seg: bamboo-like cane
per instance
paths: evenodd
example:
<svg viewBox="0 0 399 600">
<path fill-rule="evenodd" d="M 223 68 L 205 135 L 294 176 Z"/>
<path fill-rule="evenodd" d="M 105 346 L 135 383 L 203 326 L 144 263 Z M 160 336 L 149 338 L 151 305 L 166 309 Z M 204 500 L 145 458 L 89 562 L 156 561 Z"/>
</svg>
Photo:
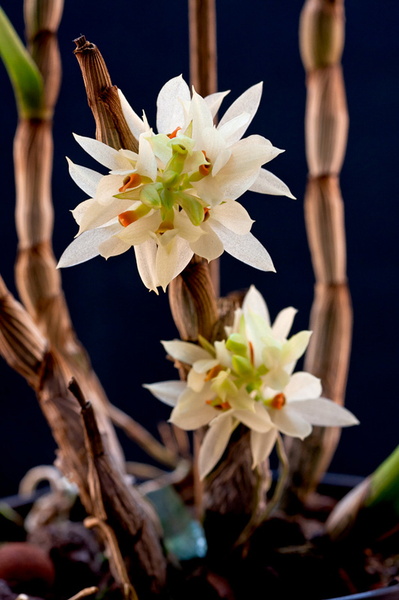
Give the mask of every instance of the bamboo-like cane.
<svg viewBox="0 0 399 600">
<path fill-rule="evenodd" d="M 91 366 L 85 351 L 76 337 L 62 290 L 60 273 L 56 268 L 56 262 L 52 249 L 53 210 L 51 191 L 51 178 L 53 154 L 52 127 L 52 116 L 58 93 L 61 75 L 60 59 L 56 34 L 63 10 L 63 0 L 25 0 L 24 8 L 29 49 L 43 76 L 44 92 L 42 116 L 34 118 L 20 118 L 14 142 L 14 159 L 16 183 L 16 224 L 18 235 L 18 252 L 16 264 L 16 283 L 21 300 L 52 346 L 63 358 L 62 365 L 67 379 L 74 375 L 80 379 L 87 395 L 97 407 L 101 431 L 105 433 L 108 440 L 107 445 L 120 469 L 123 469 L 123 454 L 109 418 L 106 413 L 106 396 Z"/>
<path fill-rule="evenodd" d="M 323 395 L 338 403 L 343 405 L 351 346 L 352 310 L 346 275 L 346 253 L 343 203 L 339 182 L 339 174 L 343 162 L 347 141 L 348 117 L 342 68 L 340 63 L 344 42 L 344 0 L 307 0 L 302 10 L 300 24 L 300 46 L 302 59 L 306 70 L 307 100 L 305 123 L 306 147 L 309 175 L 305 198 L 305 214 L 308 238 L 316 280 L 314 301 L 311 314 L 310 328 L 313 332 L 305 362 L 305 369 L 322 379 Z M 339 439 L 340 431 L 336 428 L 318 428 L 303 442 L 294 439 L 289 445 L 289 455 L 291 473 L 284 502 L 287 510 L 295 510 L 295 506 L 305 500 L 308 493 L 314 490 L 329 464 Z"/>
</svg>

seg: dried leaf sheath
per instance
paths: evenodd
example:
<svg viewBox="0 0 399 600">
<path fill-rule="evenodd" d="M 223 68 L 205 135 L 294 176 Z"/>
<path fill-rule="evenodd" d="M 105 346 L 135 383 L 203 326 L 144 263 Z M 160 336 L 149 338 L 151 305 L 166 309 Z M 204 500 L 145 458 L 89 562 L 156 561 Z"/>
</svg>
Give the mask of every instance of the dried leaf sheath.
<svg viewBox="0 0 399 600">
<path fill-rule="evenodd" d="M 342 69 L 340 63 L 344 39 L 344 0 L 307 0 L 302 10 L 300 28 L 300 45 L 302 58 L 307 74 L 307 100 L 305 121 L 306 151 L 309 170 L 309 177 L 305 197 L 305 215 L 308 238 L 316 280 L 315 297 L 312 309 L 310 327 L 313 332 L 305 362 L 305 369 L 322 379 L 323 395 L 343 405 L 350 355 L 352 323 L 352 309 L 346 274 L 346 246 L 343 203 L 339 183 L 339 173 L 343 162 L 347 140 L 348 118 Z M 313 432 L 303 443 L 293 440 L 289 443 L 291 472 L 284 501 L 287 511 L 295 510 L 296 505 L 304 501 L 308 493 L 313 490 L 328 467 L 339 439 L 339 430 L 332 428 L 314 428 Z"/>
<path fill-rule="evenodd" d="M 116 86 L 113 86 L 108 70 L 101 54 L 97 47 L 87 40 L 83 35 L 75 40 L 77 46 L 74 52 L 80 66 L 88 100 L 96 125 L 96 139 L 108 145 L 117 149 L 123 148 L 138 151 L 138 143 L 129 129 L 122 111 Z"/>
</svg>

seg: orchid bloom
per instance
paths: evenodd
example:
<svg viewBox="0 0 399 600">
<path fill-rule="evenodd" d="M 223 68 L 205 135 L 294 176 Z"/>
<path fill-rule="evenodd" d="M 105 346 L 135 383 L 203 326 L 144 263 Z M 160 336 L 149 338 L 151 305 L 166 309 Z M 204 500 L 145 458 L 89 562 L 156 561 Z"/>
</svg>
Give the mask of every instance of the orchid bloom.
<svg viewBox="0 0 399 600">
<path fill-rule="evenodd" d="M 296 312 L 292 307 L 280 312 L 275 321 L 271 324 L 266 304 L 257 290 L 252 286 L 246 296 L 242 308 L 237 310 L 233 327 L 227 329 L 227 339 L 213 344 L 200 339 L 201 345 L 176 340 L 163 343 L 167 353 L 177 360 L 192 365 L 186 381 L 167 381 L 145 386 L 159 399 L 173 407 L 170 421 L 185 430 L 194 430 L 205 425 L 209 425 L 199 453 L 199 468 L 202 479 L 212 470 L 223 455 L 233 430 L 241 423 L 250 429 L 250 442 L 254 468 L 268 457 L 274 446 L 279 431 L 286 435 L 303 439 L 311 433 L 312 425 L 331 426 L 347 426 L 357 424 L 357 420 L 351 412 L 331 401 L 321 397 L 321 384 L 319 379 L 306 372 L 293 372 L 297 361 L 306 349 L 311 333 L 304 331 L 287 338 Z"/>
<path fill-rule="evenodd" d="M 142 119 L 135 113 L 120 92 L 120 98 L 126 121 L 139 143 L 137 153 L 127 149 L 116 150 L 96 140 L 79 136 L 74 137 L 84 150 L 110 171 L 106 176 L 68 161 L 71 177 L 91 198 L 78 205 L 72 213 L 79 226 L 77 237 L 62 254 L 58 267 L 66 267 L 81 263 L 98 255 L 108 258 L 134 247 L 139 273 L 145 285 L 156 292 L 159 286 L 165 290 L 170 281 L 181 272 L 195 253 L 209 261 L 220 256 L 224 250 L 245 263 L 262 270 L 274 270 L 270 256 L 262 245 L 250 232 L 253 221 L 237 199 L 248 190 L 269 194 L 293 196 L 286 185 L 262 166 L 282 152 L 263 137 L 254 135 L 241 139 L 256 113 L 260 101 L 262 85 L 258 84 L 250 88 L 234 102 L 216 127 L 213 119 L 227 91 L 203 98 L 193 90 L 191 95 L 187 83 L 179 76 L 168 81 L 160 91 L 157 102 L 157 134 L 150 128 L 144 114 Z"/>
</svg>

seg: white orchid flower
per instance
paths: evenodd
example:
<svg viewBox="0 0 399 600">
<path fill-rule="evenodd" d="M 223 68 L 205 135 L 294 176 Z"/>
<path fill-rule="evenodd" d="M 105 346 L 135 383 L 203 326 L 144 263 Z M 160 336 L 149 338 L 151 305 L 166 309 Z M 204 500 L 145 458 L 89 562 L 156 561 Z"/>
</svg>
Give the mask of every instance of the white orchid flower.
<svg viewBox="0 0 399 600">
<path fill-rule="evenodd" d="M 357 419 L 346 409 L 322 397 L 320 380 L 305 372 L 292 373 L 297 360 L 304 352 L 309 340 L 310 332 L 301 332 L 288 338 L 295 312 L 291 307 L 280 312 L 272 326 L 266 304 L 257 290 L 252 286 L 244 299 L 243 308 L 236 311 L 233 328 L 227 328 L 228 339 L 211 344 L 201 339 L 201 346 L 192 343 L 175 340 L 163 343 L 166 352 L 175 359 L 191 366 L 186 382 L 176 381 L 167 381 L 145 386 L 160 400 L 173 407 L 170 421 L 186 430 L 194 430 L 205 425 L 209 427 L 204 437 L 199 456 L 199 468 L 201 477 L 205 477 L 215 466 L 223 455 L 233 431 L 241 423 L 250 429 L 250 442 L 254 468 L 267 458 L 274 447 L 278 432 L 303 439 L 311 433 L 312 425 L 333 426 L 347 426 L 357 424 Z"/>
<path fill-rule="evenodd" d="M 254 116 L 259 105 L 262 86 L 258 84 L 249 89 L 234 102 L 215 128 L 214 117 L 226 93 L 218 93 L 202 99 L 193 89 L 193 93 L 180 75 L 168 81 L 160 91 L 157 102 L 157 134 L 150 128 L 144 114 L 140 119 L 120 92 L 121 103 L 126 120 L 139 145 L 138 153 L 125 149 L 116 150 L 96 140 L 75 136 L 82 148 L 110 171 L 106 176 L 69 161 L 70 174 L 74 180 L 90 197 L 71 212 L 80 227 L 77 236 L 61 256 L 59 268 L 75 265 L 99 255 L 108 258 L 134 247 L 139 273 L 145 285 L 156 292 L 158 287 L 166 288 L 169 282 L 183 270 L 195 253 L 209 261 L 220 256 L 224 250 L 243 262 L 262 270 L 274 270 L 270 256 L 262 245 L 250 232 L 253 221 L 237 199 L 247 190 L 293 197 L 286 184 L 261 167 L 282 152 L 263 137 L 254 135 L 241 139 Z"/>
</svg>

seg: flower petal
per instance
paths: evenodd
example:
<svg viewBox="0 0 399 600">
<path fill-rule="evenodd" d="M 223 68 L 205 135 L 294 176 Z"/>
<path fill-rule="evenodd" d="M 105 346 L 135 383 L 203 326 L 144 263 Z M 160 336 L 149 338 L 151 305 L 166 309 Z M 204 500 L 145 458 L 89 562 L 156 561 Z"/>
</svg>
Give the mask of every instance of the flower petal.
<svg viewBox="0 0 399 600">
<path fill-rule="evenodd" d="M 252 430 L 251 433 L 250 441 L 252 457 L 253 459 L 252 468 L 254 468 L 260 464 L 267 459 L 271 452 L 275 444 L 277 436 L 277 429 L 272 427 L 268 432 L 264 433 L 260 433 L 256 431 Z"/>
<path fill-rule="evenodd" d="M 215 222 L 212 227 L 222 242 L 226 252 L 241 261 L 255 268 L 265 271 L 275 271 L 270 255 L 258 240 L 250 233 L 243 235 L 236 234 L 222 225 Z"/>
<path fill-rule="evenodd" d="M 205 350 L 199 346 L 193 343 L 176 340 L 169 341 L 161 341 L 162 344 L 166 352 L 175 359 L 188 364 L 193 365 L 196 361 L 205 359 L 208 360 L 211 358 L 210 354 Z"/>
<path fill-rule="evenodd" d="M 267 411 L 260 404 L 255 402 L 255 408 L 254 412 L 250 410 L 241 410 L 243 409 L 234 410 L 234 417 L 236 418 L 250 429 L 262 433 L 269 431 L 273 427 L 273 423 Z"/>
<path fill-rule="evenodd" d="M 344 407 L 339 405 L 332 401 L 324 398 L 313 398 L 306 400 L 299 400 L 291 404 L 290 409 L 295 410 L 303 418 L 307 420 L 310 424 L 320 426 L 337 426 L 341 427 L 359 424 L 357 418 L 348 410 Z"/>
<path fill-rule="evenodd" d="M 91 198 L 95 196 L 96 190 L 98 185 L 100 181 L 103 176 L 95 171 L 86 167 L 78 165 L 74 163 L 67 157 L 68 165 L 69 169 L 69 173 L 74 182 Z"/>
<path fill-rule="evenodd" d="M 272 173 L 262 168 L 261 169 L 258 176 L 249 189 L 254 192 L 272 195 L 281 195 L 286 196 L 293 199 L 297 199 L 292 194 L 286 184 Z"/>
<path fill-rule="evenodd" d="M 251 285 L 244 299 L 242 306 L 243 311 L 246 316 L 250 314 L 251 312 L 257 314 L 270 328 L 270 319 L 269 312 L 267 306 L 263 297 L 253 284 Z"/>
<path fill-rule="evenodd" d="M 217 411 L 203 400 L 201 396 L 189 388 L 186 388 L 181 395 L 177 404 L 173 410 L 170 417 L 171 422 L 185 430 L 194 430 L 208 424 L 217 415 Z"/>
<path fill-rule="evenodd" d="M 223 244 L 217 235 L 213 231 L 211 227 L 206 223 L 200 227 L 205 233 L 195 241 L 190 244 L 190 246 L 194 253 L 204 258 L 209 261 L 213 260 L 219 257 L 223 252 L 224 248 Z"/>
<path fill-rule="evenodd" d="M 300 400 L 304 400 L 312 398 L 319 398 L 322 392 L 322 388 L 320 379 L 309 373 L 305 372 L 296 372 L 291 377 L 289 382 L 284 391 L 287 398 L 290 403 Z"/>
<path fill-rule="evenodd" d="M 211 113 L 213 118 L 215 117 L 218 111 L 223 100 L 230 92 L 231 91 L 226 91 L 222 92 L 217 92 L 209 95 L 204 98 L 205 101 Z"/>
<path fill-rule="evenodd" d="M 148 130 L 148 124 L 143 121 L 135 112 L 130 105 L 124 95 L 120 89 L 118 89 L 118 93 L 124 117 L 134 137 L 138 140 L 140 135 Z"/>
<path fill-rule="evenodd" d="M 91 156 L 101 164 L 111 170 L 116 169 L 128 169 L 131 165 L 127 158 L 126 158 L 115 149 L 97 140 L 91 138 L 73 134 L 75 139 L 84 150 Z"/>
<path fill-rule="evenodd" d="M 124 242 L 114 235 L 107 240 L 100 243 L 99 246 L 99 251 L 101 256 L 106 259 L 110 258 L 110 257 L 119 255 L 125 252 L 130 249 L 131 245 Z"/>
<path fill-rule="evenodd" d="M 309 343 L 309 340 L 313 332 L 304 330 L 294 335 L 283 345 L 282 352 L 282 359 L 285 365 L 292 363 L 299 359 L 305 351 Z"/>
<path fill-rule="evenodd" d="M 216 465 L 222 456 L 225 450 L 234 427 L 234 419 L 227 413 L 214 419 L 204 437 L 199 454 L 199 475 L 202 480 Z"/>
<path fill-rule="evenodd" d="M 298 311 L 292 307 L 288 307 L 280 311 L 273 323 L 272 327 L 272 331 L 274 336 L 277 340 L 282 341 L 286 340 L 291 329 L 293 322 L 295 316 Z"/>
<path fill-rule="evenodd" d="M 88 231 L 83 233 L 72 242 L 66 249 L 59 260 L 57 267 L 59 268 L 63 268 L 83 263 L 99 255 L 99 245 L 115 234 L 115 225 L 107 227 L 104 227 Z"/>
<path fill-rule="evenodd" d="M 254 222 L 250 217 L 245 208 L 239 203 L 233 200 L 228 200 L 222 204 L 213 208 L 211 211 L 211 215 L 210 224 L 214 219 L 216 220 L 230 230 L 237 234 L 242 235 L 248 234 Z"/>
<path fill-rule="evenodd" d="M 163 402 L 168 405 L 173 407 L 177 404 L 178 399 L 187 386 L 186 382 L 182 381 L 175 381 L 171 380 L 150 384 L 143 384 L 143 387 L 149 390 L 155 397 Z"/>
<path fill-rule="evenodd" d="M 153 151 L 148 139 L 146 139 L 145 134 L 141 134 L 139 140 L 139 156 L 136 165 L 136 169 L 138 173 L 143 176 L 148 177 L 153 181 L 155 181 L 157 174 L 157 163 L 156 158 Z"/>
<path fill-rule="evenodd" d="M 224 115 L 219 124 L 219 129 L 227 122 L 240 115 L 244 112 L 249 113 L 249 118 L 248 122 L 242 125 L 241 128 L 236 131 L 234 141 L 239 140 L 243 135 L 247 129 L 258 109 L 262 93 L 263 84 L 261 82 L 251 87 L 236 99 Z"/>
<path fill-rule="evenodd" d="M 162 287 L 164 291 L 169 283 L 182 272 L 192 258 L 193 254 L 188 241 L 176 236 L 167 245 L 159 244 L 156 259 L 156 269 L 158 285 Z"/>
<path fill-rule="evenodd" d="M 183 127 L 184 123 L 184 111 L 181 101 L 185 101 L 190 100 L 190 91 L 188 86 L 181 75 L 169 80 L 160 90 L 157 100 L 157 129 L 159 133 L 171 134 L 177 127 Z"/>
<path fill-rule="evenodd" d="M 139 274 L 145 286 L 151 290 L 158 294 L 155 265 L 157 248 L 157 243 L 152 239 L 150 239 L 139 245 L 135 245 L 134 248 L 136 258 L 136 262 Z"/>
<path fill-rule="evenodd" d="M 287 435 L 303 439 L 311 433 L 312 427 L 306 419 L 301 416 L 298 412 L 291 408 L 289 404 L 287 404 L 281 409 L 271 409 L 270 411 L 272 420 L 279 431 Z"/>
</svg>

